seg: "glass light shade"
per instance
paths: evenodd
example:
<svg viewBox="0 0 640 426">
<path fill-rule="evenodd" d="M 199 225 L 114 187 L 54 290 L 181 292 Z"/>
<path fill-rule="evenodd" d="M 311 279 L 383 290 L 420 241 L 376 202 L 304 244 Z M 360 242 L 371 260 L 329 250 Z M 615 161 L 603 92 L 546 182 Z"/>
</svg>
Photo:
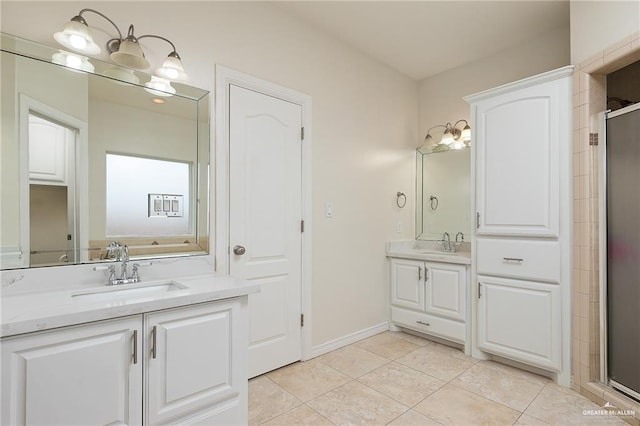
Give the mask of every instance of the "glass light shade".
<svg viewBox="0 0 640 426">
<path fill-rule="evenodd" d="M 77 70 L 89 72 L 94 72 L 95 70 L 94 66 L 90 63 L 87 57 L 67 52 L 60 50 L 60 51 L 52 55 L 52 62 L 72 69 Z"/>
<path fill-rule="evenodd" d="M 104 75 L 119 81 L 131 83 L 135 84 L 139 84 L 140 81 L 138 77 L 135 75 L 133 70 L 115 66 L 111 67 L 104 71 Z M 119 83 L 118 81 L 115 83 Z"/>
<path fill-rule="evenodd" d="M 452 134 L 450 130 L 446 130 L 444 133 L 440 142 L 440 144 L 449 145 L 453 143 L 454 141 L 454 139 Z"/>
<path fill-rule="evenodd" d="M 460 139 L 459 139 L 455 141 L 449 146 L 453 149 L 456 150 L 458 150 L 463 148 L 466 146 L 464 142 Z"/>
<path fill-rule="evenodd" d="M 435 143 L 432 136 L 428 133 L 424 140 L 424 144 L 423 144 L 425 147 L 435 145 Z"/>
<path fill-rule="evenodd" d="M 168 80 L 181 81 L 186 81 L 188 77 L 184 70 L 183 64 L 179 58 L 175 56 L 169 55 L 164 61 L 160 67 L 156 69 L 155 73 L 160 77 L 164 78 Z"/>
<path fill-rule="evenodd" d="M 118 50 L 110 54 L 110 56 L 113 61 L 123 66 L 139 70 L 144 70 L 148 69 L 150 65 L 148 61 L 145 59 L 143 50 L 137 41 L 125 39 L 120 42 Z"/>
<path fill-rule="evenodd" d="M 170 81 L 160 77 L 155 76 L 151 76 L 151 80 L 145 84 L 145 90 L 150 93 L 156 96 L 166 97 L 171 96 L 176 93 L 176 89 L 170 85 Z"/>
<path fill-rule="evenodd" d="M 90 35 L 88 27 L 83 23 L 71 20 L 65 25 L 63 31 L 54 33 L 54 38 L 58 43 L 67 48 L 82 53 L 92 55 L 99 54 L 101 51 L 100 47 L 95 43 L 91 35 Z"/>
<path fill-rule="evenodd" d="M 471 140 L 471 129 L 469 125 L 467 124 L 462 130 L 460 138 L 465 142 L 467 142 Z"/>
</svg>

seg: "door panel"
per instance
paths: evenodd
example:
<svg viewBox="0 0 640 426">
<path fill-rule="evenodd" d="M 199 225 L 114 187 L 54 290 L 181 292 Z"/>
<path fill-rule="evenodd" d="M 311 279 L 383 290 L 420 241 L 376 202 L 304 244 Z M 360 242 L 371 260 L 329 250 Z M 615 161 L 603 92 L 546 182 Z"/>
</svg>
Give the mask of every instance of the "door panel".
<svg viewBox="0 0 640 426">
<path fill-rule="evenodd" d="M 464 266 L 450 264 L 430 263 L 426 263 L 426 281 L 425 310 L 427 312 L 447 317 L 456 320 L 464 321 L 466 316 L 465 311 L 465 305 L 466 271 Z"/>
<path fill-rule="evenodd" d="M 425 301 L 424 280 L 422 275 L 424 263 L 421 261 L 391 258 L 392 304 L 398 306 L 419 310 L 423 310 Z"/>
<path fill-rule="evenodd" d="M 249 377 L 255 376 L 301 359 L 301 224 L 302 215 L 301 192 L 301 144 L 302 106 L 232 85 L 230 91 L 229 131 L 230 135 L 230 215 L 230 262 L 229 269 L 232 276 L 257 282 L 262 286 L 261 292 L 250 296 L 249 304 L 250 320 Z M 235 246 L 243 246 L 244 253 L 233 251 Z"/>
<path fill-rule="evenodd" d="M 476 112 L 476 201 L 479 217 L 477 235 L 559 236 L 559 201 L 558 146 L 563 140 L 559 132 L 560 127 L 558 122 L 560 103 L 558 88 L 554 81 L 505 94 L 478 105 Z"/>
<path fill-rule="evenodd" d="M 2 343 L 2 424 L 65 425 L 116 424 L 142 425 L 142 398 L 141 319 L 137 317 L 67 328 L 60 330 L 32 334 L 28 336 L 6 339 Z M 134 337 L 138 348 L 136 364 L 133 358 Z"/>
<path fill-rule="evenodd" d="M 234 339 L 233 332 L 237 322 L 238 302 L 229 301 L 213 303 L 164 311 L 147 315 L 145 329 L 150 343 L 145 349 L 148 410 L 147 424 L 159 424 L 213 407 L 218 402 L 238 395 L 238 384 L 234 381 L 239 368 L 232 358 Z"/>
<path fill-rule="evenodd" d="M 480 288 L 480 296 L 478 308 L 478 345 L 482 350 L 550 370 L 558 371 L 561 367 L 560 358 L 561 341 L 560 322 L 560 287 L 552 284 L 545 284 L 519 280 L 515 280 L 478 276 Z"/>
</svg>

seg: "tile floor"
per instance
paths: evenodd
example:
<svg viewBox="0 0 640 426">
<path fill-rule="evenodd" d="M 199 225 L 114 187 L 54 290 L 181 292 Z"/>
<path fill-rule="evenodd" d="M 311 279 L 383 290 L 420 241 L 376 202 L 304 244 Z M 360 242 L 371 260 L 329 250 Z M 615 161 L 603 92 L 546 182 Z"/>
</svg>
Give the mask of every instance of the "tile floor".
<svg viewBox="0 0 640 426">
<path fill-rule="evenodd" d="M 397 332 L 385 332 L 311 360 L 290 365 L 250 380 L 249 385 L 249 425 L 256 425 L 440 425 L 537 425 L 628 424 L 617 417 L 585 416 L 583 410 L 596 410 L 600 407 L 569 389 L 558 386 L 546 378 L 490 361 L 479 361 L 464 355 L 461 351 L 408 334 Z"/>
</svg>

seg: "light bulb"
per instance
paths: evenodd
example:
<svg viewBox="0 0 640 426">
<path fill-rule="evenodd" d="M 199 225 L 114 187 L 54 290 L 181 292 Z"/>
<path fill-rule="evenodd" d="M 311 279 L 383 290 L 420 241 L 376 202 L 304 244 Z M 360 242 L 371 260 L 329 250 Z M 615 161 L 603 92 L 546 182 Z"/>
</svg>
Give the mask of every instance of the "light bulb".
<svg viewBox="0 0 640 426">
<path fill-rule="evenodd" d="M 86 39 L 78 35 L 74 34 L 73 34 L 68 37 L 69 44 L 71 44 L 74 48 L 79 49 L 83 49 L 86 47 L 87 43 Z"/>
</svg>

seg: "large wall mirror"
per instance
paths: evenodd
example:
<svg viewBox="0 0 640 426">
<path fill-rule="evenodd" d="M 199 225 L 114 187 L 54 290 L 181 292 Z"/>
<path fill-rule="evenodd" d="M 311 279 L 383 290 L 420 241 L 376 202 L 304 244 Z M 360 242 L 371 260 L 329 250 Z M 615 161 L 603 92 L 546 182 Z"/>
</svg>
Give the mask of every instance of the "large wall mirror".
<svg viewBox="0 0 640 426">
<path fill-rule="evenodd" d="M 1 145 L 0 264 L 2 269 L 23 268 L 105 261 L 113 258 L 112 242 L 128 245 L 130 258 L 148 258 L 207 254 L 209 249 L 209 92 L 174 82 L 175 94 L 145 89 L 143 85 L 150 77 L 144 74 L 116 68 L 111 64 L 91 59 L 92 71 L 84 71 L 55 63 L 62 52 L 52 48 L 2 34 L 1 81 Z M 142 83 L 131 83 L 132 75 Z"/>
<path fill-rule="evenodd" d="M 423 152 L 417 149 L 416 176 L 417 199 L 416 206 L 416 238 L 422 240 L 442 240 L 444 232 L 448 232 L 453 239 L 458 232 L 462 232 L 466 239 L 470 232 L 470 183 L 470 148 Z"/>
</svg>

